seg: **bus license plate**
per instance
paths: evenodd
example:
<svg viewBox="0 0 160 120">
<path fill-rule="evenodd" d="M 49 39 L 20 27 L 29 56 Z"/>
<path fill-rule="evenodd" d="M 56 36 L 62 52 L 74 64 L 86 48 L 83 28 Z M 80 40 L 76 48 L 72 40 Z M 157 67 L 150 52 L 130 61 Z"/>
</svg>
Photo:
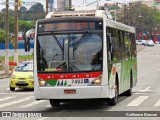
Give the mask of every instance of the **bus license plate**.
<svg viewBox="0 0 160 120">
<path fill-rule="evenodd" d="M 76 94 L 76 90 L 64 90 L 64 94 Z"/>
</svg>

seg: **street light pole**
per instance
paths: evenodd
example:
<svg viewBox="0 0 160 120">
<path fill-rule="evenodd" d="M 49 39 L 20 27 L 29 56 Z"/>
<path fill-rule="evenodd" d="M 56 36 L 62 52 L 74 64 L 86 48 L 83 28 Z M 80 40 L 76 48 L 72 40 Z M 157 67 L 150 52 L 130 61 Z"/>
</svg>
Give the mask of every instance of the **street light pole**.
<svg viewBox="0 0 160 120">
<path fill-rule="evenodd" d="M 5 38 L 5 73 L 8 74 L 9 74 L 9 26 L 8 13 L 8 9 L 9 5 L 8 4 L 8 0 L 6 0 L 6 14 L 5 19 L 6 17 L 5 21 L 6 19 L 5 24 L 5 33 L 6 31 Z"/>
<path fill-rule="evenodd" d="M 18 0 L 15 0 L 15 7 L 14 5 L 15 9 L 15 21 L 14 34 L 15 41 L 14 42 L 14 62 L 18 63 Z"/>
<path fill-rule="evenodd" d="M 46 16 L 48 13 L 48 0 L 46 0 Z"/>
<path fill-rule="evenodd" d="M 143 41 L 143 16 L 140 15 L 137 17 L 142 18 L 141 26 L 142 38 L 141 38 Z"/>
</svg>

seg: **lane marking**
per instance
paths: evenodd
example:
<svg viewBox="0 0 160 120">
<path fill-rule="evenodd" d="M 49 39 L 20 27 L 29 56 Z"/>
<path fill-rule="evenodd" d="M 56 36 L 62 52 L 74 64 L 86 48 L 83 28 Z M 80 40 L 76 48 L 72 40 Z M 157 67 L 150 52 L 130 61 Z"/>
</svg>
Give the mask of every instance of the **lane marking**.
<svg viewBox="0 0 160 120">
<path fill-rule="evenodd" d="M 138 90 L 141 92 L 149 92 L 153 90 L 149 90 L 152 88 L 150 87 L 148 87 L 143 90 Z"/>
<path fill-rule="evenodd" d="M 138 78 L 144 76 L 144 75 L 149 73 L 150 72 L 146 72 L 138 76 Z"/>
<path fill-rule="evenodd" d="M 1 86 L 0 87 L 8 87 L 10 85 L 3 85 Z"/>
<path fill-rule="evenodd" d="M 59 114 L 63 112 L 66 112 L 68 110 L 60 110 L 62 111 L 56 113 L 54 114 Z"/>
<path fill-rule="evenodd" d="M 126 106 L 138 106 L 150 96 L 140 96 L 138 97 L 130 103 Z"/>
<path fill-rule="evenodd" d="M 33 98 L 33 96 L 29 96 L 29 97 L 24 98 L 14 101 L 1 104 L 0 107 L 1 108 L 12 105 L 19 103 L 18 104 L 21 102 L 23 102 L 29 100 Z"/>
<path fill-rule="evenodd" d="M 0 93 L 0 95 L 11 94 L 11 95 L 16 94 L 24 95 L 28 94 L 32 94 L 31 95 L 35 93 L 27 93 L 23 92 L 25 93 L 15 92 L 11 92 L 9 93 Z"/>
<path fill-rule="evenodd" d="M 1 97 L 0 102 L 3 101 L 14 98 L 17 96 L 11 97 L 12 96 L 8 96 L 3 98 L 2 99 Z"/>
<path fill-rule="evenodd" d="M 47 108 L 52 106 L 50 104 L 43 107 L 47 107 Z"/>
<path fill-rule="evenodd" d="M 44 117 L 37 120 L 43 120 L 49 117 Z"/>
<path fill-rule="evenodd" d="M 155 107 L 159 107 L 160 105 L 160 100 L 158 100 L 154 105 Z"/>
<path fill-rule="evenodd" d="M 23 106 L 18 107 L 21 108 L 31 107 L 38 104 L 45 102 L 47 101 L 42 100 L 40 101 L 35 101 L 31 103 L 27 104 Z"/>
</svg>

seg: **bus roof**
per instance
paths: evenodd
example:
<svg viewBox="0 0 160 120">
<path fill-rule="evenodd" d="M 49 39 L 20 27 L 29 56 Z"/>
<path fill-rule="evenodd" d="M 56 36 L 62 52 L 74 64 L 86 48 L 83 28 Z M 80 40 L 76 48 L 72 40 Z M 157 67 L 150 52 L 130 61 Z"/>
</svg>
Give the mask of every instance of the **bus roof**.
<svg viewBox="0 0 160 120">
<path fill-rule="evenodd" d="M 125 31 L 132 32 L 130 33 L 135 33 L 135 28 L 124 24 L 119 22 L 114 21 L 110 16 L 109 12 L 105 10 L 82 10 L 78 11 L 72 11 L 56 12 L 52 12 L 47 15 L 45 20 L 39 20 L 39 22 L 45 21 L 46 23 L 47 21 L 60 20 L 87 20 L 92 21 L 105 19 L 106 23 L 106 26 L 113 28 L 119 29 Z"/>
</svg>

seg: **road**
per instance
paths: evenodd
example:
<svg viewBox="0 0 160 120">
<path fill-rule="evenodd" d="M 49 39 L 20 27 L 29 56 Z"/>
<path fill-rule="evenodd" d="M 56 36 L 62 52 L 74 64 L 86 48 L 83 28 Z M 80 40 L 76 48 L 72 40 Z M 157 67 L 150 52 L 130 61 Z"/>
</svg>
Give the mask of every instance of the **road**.
<svg viewBox="0 0 160 120">
<path fill-rule="evenodd" d="M 113 116 L 110 114 L 120 114 L 122 110 L 123 111 L 128 111 L 130 114 L 130 111 L 159 111 L 158 114 L 160 114 L 160 81 L 160 54 L 159 49 L 160 51 L 160 46 L 159 44 L 154 47 L 146 47 L 137 54 L 138 56 L 138 81 L 137 85 L 133 89 L 133 95 L 129 97 L 120 96 L 118 104 L 115 106 L 108 106 L 106 102 L 101 103 L 101 101 L 97 102 L 93 101 L 77 101 L 69 103 L 65 103 L 61 105 L 61 108 L 52 108 L 47 100 L 39 101 L 34 100 L 34 94 L 32 90 L 22 90 L 16 89 L 16 91 L 12 92 L 9 89 L 9 79 L 0 80 L 0 111 L 40 111 L 52 113 L 52 116 L 67 116 L 67 117 L 71 116 L 78 117 L 83 116 L 98 117 L 107 116 L 107 114 Z M 48 120 L 49 118 L 45 117 L 47 118 L 43 118 L 43 119 Z M 42 120 L 41 118 L 38 120 Z M 111 112 L 108 111 L 113 111 Z"/>
</svg>

